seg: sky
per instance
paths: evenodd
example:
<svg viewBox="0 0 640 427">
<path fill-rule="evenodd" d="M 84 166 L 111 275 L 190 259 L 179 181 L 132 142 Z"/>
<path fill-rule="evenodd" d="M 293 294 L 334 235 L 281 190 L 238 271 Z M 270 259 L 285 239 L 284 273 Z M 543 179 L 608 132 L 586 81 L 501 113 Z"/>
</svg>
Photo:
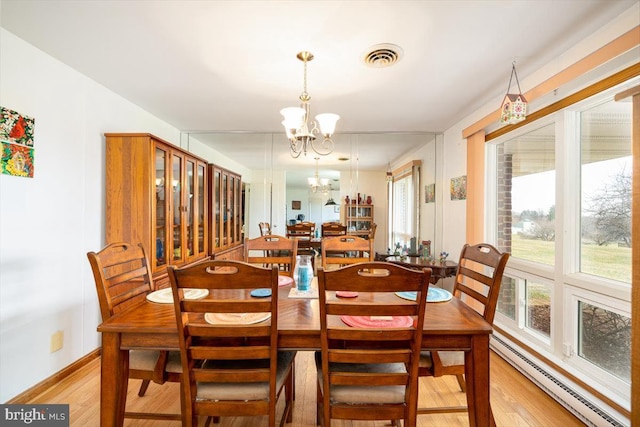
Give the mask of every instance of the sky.
<svg viewBox="0 0 640 427">
<path fill-rule="evenodd" d="M 547 171 L 540 173 L 532 174 L 514 178 L 512 184 L 512 208 L 514 212 L 521 212 L 525 210 L 541 210 L 546 214 L 551 206 L 555 205 L 555 171 Z M 603 188 L 610 178 L 625 170 L 627 174 L 632 172 L 632 156 L 628 156 L 605 161 L 591 163 L 583 166 L 582 187 L 585 195 L 593 194 Z"/>
</svg>

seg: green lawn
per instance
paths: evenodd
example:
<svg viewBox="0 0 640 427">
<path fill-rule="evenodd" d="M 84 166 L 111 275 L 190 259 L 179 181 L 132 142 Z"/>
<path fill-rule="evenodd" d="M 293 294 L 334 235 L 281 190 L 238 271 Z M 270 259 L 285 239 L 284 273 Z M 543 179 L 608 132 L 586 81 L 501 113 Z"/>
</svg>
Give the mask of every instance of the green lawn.
<svg viewBox="0 0 640 427">
<path fill-rule="evenodd" d="M 605 246 L 599 246 L 591 244 L 583 244 L 582 249 L 582 272 L 593 275 L 618 280 L 629 283 L 631 282 L 631 248 L 618 247 L 613 245 Z M 513 237 L 512 242 L 512 256 L 549 265 L 554 265 L 555 250 L 554 242 L 537 240 L 523 239 L 518 235 Z"/>
</svg>

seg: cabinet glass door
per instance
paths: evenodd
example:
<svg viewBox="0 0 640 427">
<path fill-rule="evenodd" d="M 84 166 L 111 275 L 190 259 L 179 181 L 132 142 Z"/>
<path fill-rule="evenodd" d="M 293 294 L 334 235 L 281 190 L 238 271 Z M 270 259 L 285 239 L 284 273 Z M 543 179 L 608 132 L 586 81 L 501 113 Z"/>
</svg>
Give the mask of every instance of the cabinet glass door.
<svg viewBox="0 0 640 427">
<path fill-rule="evenodd" d="M 182 245 L 183 240 L 182 217 L 182 212 L 183 208 L 182 204 L 183 196 L 183 189 L 181 183 L 183 164 L 183 160 L 182 156 L 174 154 L 172 157 L 172 172 L 171 176 L 172 194 L 172 237 L 173 241 L 172 243 L 173 255 L 172 260 L 177 263 L 182 261 L 184 256 Z"/>
<path fill-rule="evenodd" d="M 228 226 L 229 240 L 228 244 L 231 245 L 235 244 L 237 239 L 236 230 L 235 206 L 236 202 L 235 197 L 235 188 L 236 178 L 232 176 L 228 176 L 228 205 L 227 209 L 228 213 L 229 224 Z"/>
<path fill-rule="evenodd" d="M 221 248 L 222 214 L 221 216 L 222 209 L 222 194 L 221 187 L 222 183 L 221 176 L 221 172 L 218 170 L 214 170 L 214 187 L 212 192 L 214 199 L 214 214 L 215 222 L 212 226 L 215 237 L 215 249 Z"/>
<path fill-rule="evenodd" d="M 204 254 L 206 249 L 205 244 L 206 231 L 205 204 L 205 173 L 206 165 L 204 164 L 198 163 L 197 168 L 197 202 L 195 216 L 197 223 L 197 254 Z"/>
<path fill-rule="evenodd" d="M 229 234 L 229 204 L 228 175 L 224 173 L 222 175 L 222 184 L 221 193 L 222 201 L 221 205 L 222 217 L 221 230 L 220 228 L 221 246 L 226 248 L 229 244 L 228 236 Z"/>
<path fill-rule="evenodd" d="M 195 173 L 195 162 L 187 158 L 186 163 L 186 199 L 185 203 L 186 211 L 185 219 L 186 223 L 187 253 L 187 257 L 192 257 L 194 254 L 194 248 L 196 248 L 195 241 L 195 237 L 197 222 L 197 220 L 194 216 L 196 199 L 195 182 L 196 178 Z"/>
<path fill-rule="evenodd" d="M 235 196 L 234 213 L 235 235 L 237 243 L 242 243 L 242 233 L 241 204 L 242 200 L 241 195 L 241 180 L 238 178 L 235 179 L 234 192 Z"/>
<path fill-rule="evenodd" d="M 167 200 L 166 185 L 168 181 L 166 162 L 167 162 L 167 152 L 156 146 L 155 153 L 155 223 L 153 239 L 155 242 L 155 248 L 150 248 L 153 254 L 152 258 L 156 268 L 167 264 L 167 205 Z"/>
</svg>

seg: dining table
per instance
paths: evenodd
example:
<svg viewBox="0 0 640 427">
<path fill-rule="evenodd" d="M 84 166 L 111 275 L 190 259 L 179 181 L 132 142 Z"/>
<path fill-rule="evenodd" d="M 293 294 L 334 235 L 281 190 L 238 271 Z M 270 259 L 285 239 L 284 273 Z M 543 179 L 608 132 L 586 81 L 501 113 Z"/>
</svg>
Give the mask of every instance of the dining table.
<svg viewBox="0 0 640 427">
<path fill-rule="evenodd" d="M 458 264 L 455 262 L 450 260 L 446 260 L 442 262 L 435 260 L 431 260 L 418 256 L 406 255 L 408 256 L 389 256 L 385 258 L 386 262 L 389 262 L 404 266 L 413 269 L 429 268 L 432 270 L 431 279 L 430 278 L 432 284 L 436 284 L 441 279 L 454 276 L 456 275 Z"/>
<path fill-rule="evenodd" d="M 97 329 L 102 335 L 102 344 L 100 410 L 100 426 L 110 427 L 123 426 L 128 380 L 129 349 L 180 350 L 174 304 L 160 304 L 144 300 L 116 314 L 100 324 Z M 428 350 L 456 350 L 465 352 L 465 372 L 467 391 L 468 414 L 470 426 L 496 426 L 489 404 L 489 339 L 493 328 L 480 315 L 455 297 L 445 302 L 427 303 L 423 334 L 423 349 Z M 312 351 L 320 349 L 320 317 L 317 287 L 306 298 L 290 285 L 278 287 L 278 344 L 280 348 Z M 392 294 L 385 298 L 399 298 Z M 337 298 L 334 293 L 326 298 Z"/>
</svg>

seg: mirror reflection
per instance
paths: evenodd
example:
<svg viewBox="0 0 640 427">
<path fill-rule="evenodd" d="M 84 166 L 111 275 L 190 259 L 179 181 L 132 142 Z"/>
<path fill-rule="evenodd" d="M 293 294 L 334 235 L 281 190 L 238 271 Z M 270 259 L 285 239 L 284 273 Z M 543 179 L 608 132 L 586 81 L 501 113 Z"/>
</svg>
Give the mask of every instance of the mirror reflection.
<svg viewBox="0 0 640 427">
<path fill-rule="evenodd" d="M 287 224 L 304 221 L 316 223 L 319 235 L 322 223 L 337 222 L 347 226 L 349 234 L 366 235 L 375 227 L 375 251 L 380 254 L 392 250 L 398 239 L 407 244 L 412 236 L 420 240 L 431 240 L 435 245 L 439 216 L 438 189 L 435 185 L 437 178 L 437 145 L 442 143 L 442 135 L 430 133 L 350 133 L 334 134 L 335 150 L 328 155 L 320 155 L 312 151 L 297 158 L 291 157 L 288 138 L 279 133 L 218 132 L 187 132 L 181 138 L 183 147 L 195 153 L 206 153 L 209 158 L 220 159 L 217 165 L 240 174 L 245 191 L 244 236 L 252 238 L 260 235 L 259 222 L 269 222 L 272 233 L 285 235 Z M 420 172 L 414 188 L 415 202 L 406 206 L 414 213 L 415 223 L 403 233 L 394 233 L 393 211 L 390 207 L 389 190 L 393 185 L 387 181 L 387 174 L 415 161 L 420 161 Z M 427 193 L 435 188 L 434 192 L 428 200 Z"/>
</svg>

